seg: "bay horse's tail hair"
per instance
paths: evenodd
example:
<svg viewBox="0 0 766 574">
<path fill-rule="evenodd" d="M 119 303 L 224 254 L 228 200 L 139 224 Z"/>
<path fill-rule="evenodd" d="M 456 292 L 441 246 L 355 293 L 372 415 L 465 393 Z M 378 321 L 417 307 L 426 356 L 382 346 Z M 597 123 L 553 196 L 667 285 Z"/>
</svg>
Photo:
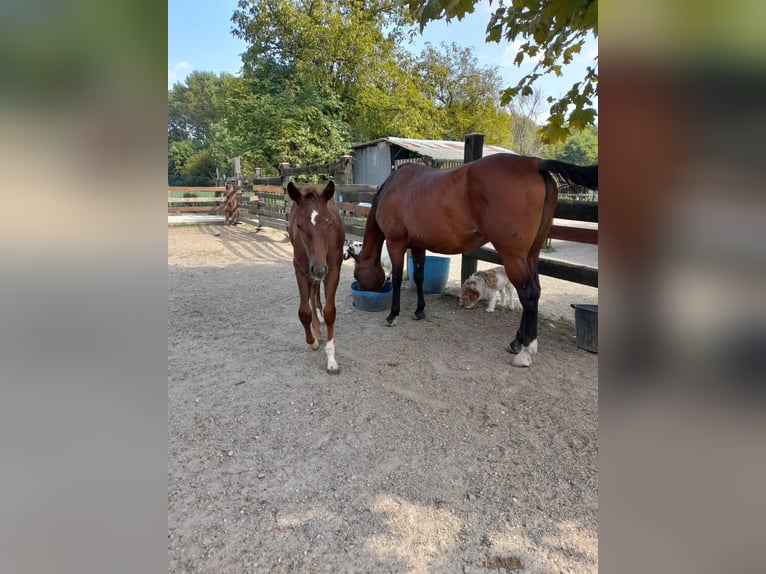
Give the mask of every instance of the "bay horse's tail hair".
<svg viewBox="0 0 766 574">
<path fill-rule="evenodd" d="M 538 171 L 556 174 L 569 184 L 573 185 L 582 186 L 594 190 L 598 190 L 598 164 L 590 166 L 580 166 L 556 160 L 541 160 L 538 164 Z"/>
</svg>

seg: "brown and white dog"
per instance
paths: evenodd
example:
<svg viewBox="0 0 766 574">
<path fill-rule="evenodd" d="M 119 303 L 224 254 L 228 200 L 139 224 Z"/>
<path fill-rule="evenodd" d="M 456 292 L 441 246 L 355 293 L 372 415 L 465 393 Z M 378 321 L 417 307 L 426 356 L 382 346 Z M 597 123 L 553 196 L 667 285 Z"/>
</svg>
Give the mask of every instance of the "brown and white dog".
<svg viewBox="0 0 766 574">
<path fill-rule="evenodd" d="M 487 300 L 487 312 L 494 312 L 496 303 L 514 310 L 516 306 L 513 294 L 514 288 L 508 279 L 503 267 L 499 266 L 488 270 L 479 271 L 471 275 L 462 286 L 460 296 L 460 304 L 462 308 L 471 309 L 481 300 Z"/>
</svg>

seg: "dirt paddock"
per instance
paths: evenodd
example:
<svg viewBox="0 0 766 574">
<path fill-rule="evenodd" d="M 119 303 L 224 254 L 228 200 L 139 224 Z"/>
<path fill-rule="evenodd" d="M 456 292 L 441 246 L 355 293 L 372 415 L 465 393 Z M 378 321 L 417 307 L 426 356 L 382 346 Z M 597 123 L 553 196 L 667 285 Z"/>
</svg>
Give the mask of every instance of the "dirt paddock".
<svg viewBox="0 0 766 574">
<path fill-rule="evenodd" d="M 458 307 L 459 268 L 453 269 L 447 295 L 426 295 L 426 320 L 414 322 L 415 292 L 402 288 L 402 313 L 395 328 L 384 327 L 386 313 L 362 313 L 351 305 L 352 263 L 344 263 L 337 300 L 336 355 L 341 371 L 336 377 L 325 373 L 325 352 L 308 350 L 297 315 L 297 291 L 286 234 L 273 230 L 256 231 L 251 225 L 168 227 L 169 303 L 168 348 L 168 555 L 170 572 L 232 573 L 245 572 L 523 572 L 527 573 L 596 572 L 598 567 L 597 356 L 575 347 L 572 303 L 597 303 L 597 290 L 542 276 L 538 352 L 530 369 L 514 369 L 504 348 L 516 332 L 521 310 L 484 313 L 484 303 L 469 311 Z"/>
</svg>

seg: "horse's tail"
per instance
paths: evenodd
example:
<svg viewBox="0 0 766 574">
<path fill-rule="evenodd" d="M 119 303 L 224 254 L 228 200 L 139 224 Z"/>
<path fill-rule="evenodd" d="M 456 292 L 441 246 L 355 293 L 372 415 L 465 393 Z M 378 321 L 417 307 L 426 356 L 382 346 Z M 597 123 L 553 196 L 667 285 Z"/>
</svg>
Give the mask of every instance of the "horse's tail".
<svg viewBox="0 0 766 574">
<path fill-rule="evenodd" d="M 538 171 L 542 173 L 554 173 L 569 184 L 581 186 L 594 190 L 598 190 L 598 164 L 590 166 L 580 166 L 555 160 L 541 160 L 538 164 Z"/>
</svg>

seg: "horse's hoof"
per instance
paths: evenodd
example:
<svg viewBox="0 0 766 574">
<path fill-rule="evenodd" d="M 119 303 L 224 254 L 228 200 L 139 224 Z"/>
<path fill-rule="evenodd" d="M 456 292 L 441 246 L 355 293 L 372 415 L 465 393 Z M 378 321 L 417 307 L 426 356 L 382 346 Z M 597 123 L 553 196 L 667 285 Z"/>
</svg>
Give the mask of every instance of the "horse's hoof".
<svg viewBox="0 0 766 574">
<path fill-rule="evenodd" d="M 517 340 L 513 340 L 506 348 L 507 351 L 512 354 L 517 354 L 521 351 L 522 345 L 520 341 Z"/>
<path fill-rule="evenodd" d="M 386 324 L 388 327 L 392 327 L 396 325 L 396 317 L 392 317 L 394 318 L 386 318 Z"/>
<path fill-rule="evenodd" d="M 520 352 L 512 357 L 511 361 L 511 365 L 515 367 L 529 367 L 532 362 L 531 354 L 527 348 L 523 348 Z"/>
<path fill-rule="evenodd" d="M 328 367 L 327 369 L 327 373 L 332 375 L 336 375 L 339 374 L 340 370 L 341 369 L 337 366 L 333 367 Z"/>
<path fill-rule="evenodd" d="M 414 317 L 415 320 L 421 320 L 425 318 L 425 315 L 423 311 L 416 311 Z"/>
<path fill-rule="evenodd" d="M 310 344 L 310 346 L 311 350 L 315 351 L 319 349 L 320 345 L 319 341 L 315 339 L 313 343 Z"/>
</svg>

